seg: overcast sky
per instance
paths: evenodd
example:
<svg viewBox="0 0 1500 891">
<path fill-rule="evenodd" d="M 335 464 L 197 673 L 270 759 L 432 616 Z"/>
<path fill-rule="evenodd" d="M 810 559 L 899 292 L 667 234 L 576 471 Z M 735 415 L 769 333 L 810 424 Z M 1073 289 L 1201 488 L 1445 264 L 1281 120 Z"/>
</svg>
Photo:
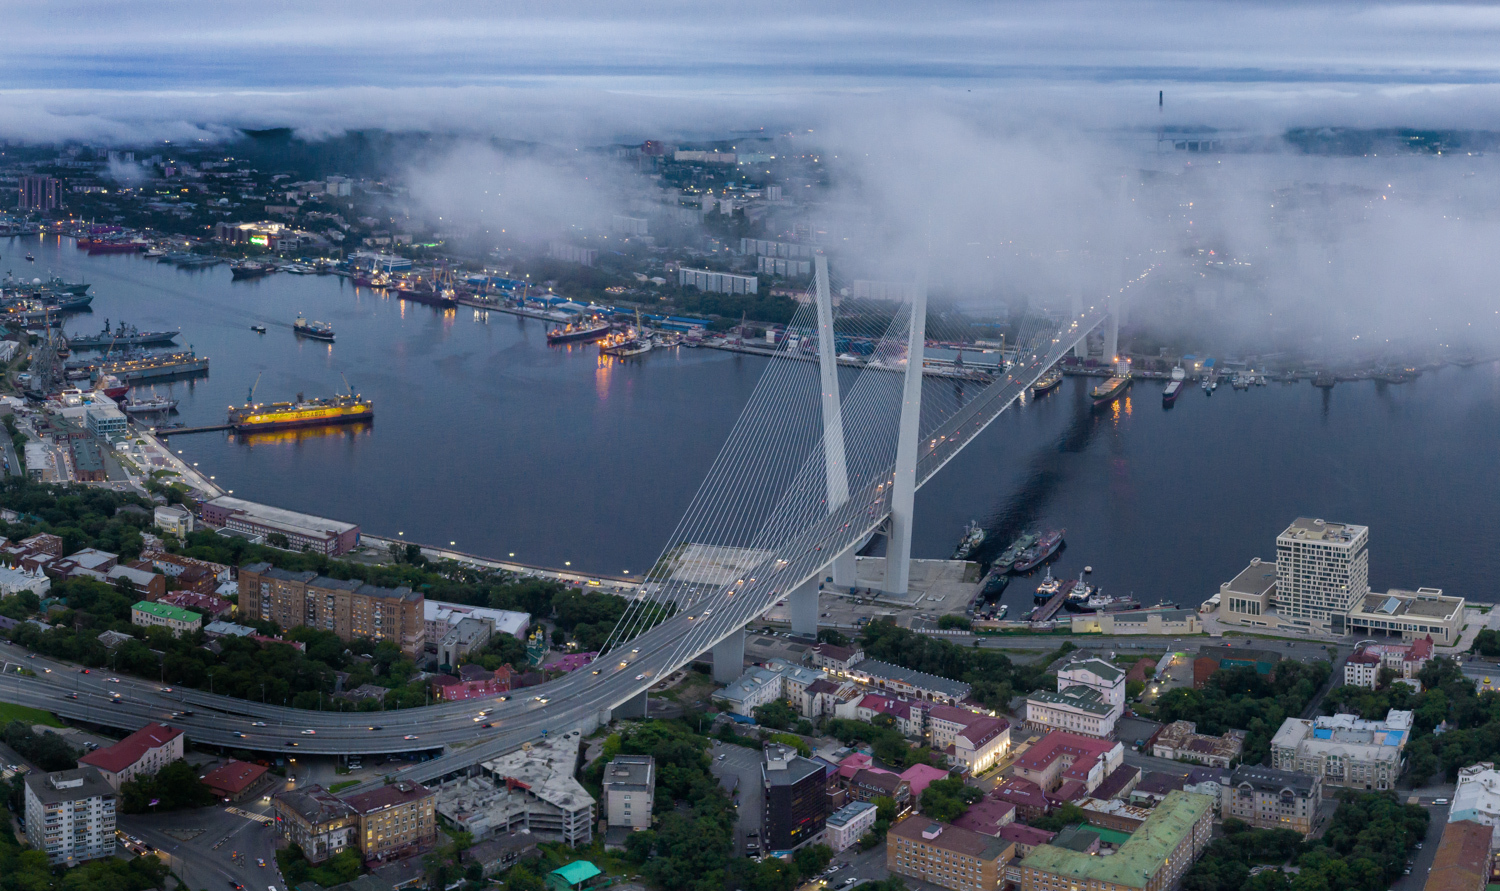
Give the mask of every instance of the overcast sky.
<svg viewBox="0 0 1500 891">
<path fill-rule="evenodd" d="M 8 5 L 6 51 L 0 54 L 0 124 L 42 137 L 94 134 L 113 138 L 151 130 L 184 139 L 203 126 L 288 124 L 312 131 L 357 126 L 495 128 L 509 125 L 542 139 L 588 130 L 630 139 L 669 121 L 682 133 L 726 127 L 780 127 L 854 102 L 937 101 L 1107 126 L 1127 126 L 1155 112 L 1155 89 L 1169 91 L 1169 114 L 1186 121 L 1268 128 L 1287 123 L 1495 125 L 1500 66 L 1500 8 L 1480 4 L 1208 2 L 924 2 L 460 3 L 367 0 L 357 3 L 229 3 L 158 0 L 151 3 L 40 2 Z"/>
</svg>

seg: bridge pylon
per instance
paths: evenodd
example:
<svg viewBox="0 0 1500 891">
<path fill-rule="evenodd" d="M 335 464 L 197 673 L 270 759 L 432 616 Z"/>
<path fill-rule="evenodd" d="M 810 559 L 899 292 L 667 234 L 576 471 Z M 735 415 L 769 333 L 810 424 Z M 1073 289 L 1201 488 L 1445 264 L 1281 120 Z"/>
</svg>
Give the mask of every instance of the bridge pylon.
<svg viewBox="0 0 1500 891">
<path fill-rule="evenodd" d="M 818 325 L 818 348 L 820 372 L 820 384 L 824 430 L 823 438 L 827 492 L 827 508 L 830 513 L 842 506 L 849 498 L 848 477 L 833 313 L 826 255 L 820 251 L 815 254 L 816 301 Z M 855 554 L 853 548 L 834 558 L 832 576 L 836 585 L 848 587 L 855 584 Z"/>
<path fill-rule="evenodd" d="M 925 267 L 919 273 L 912 301 L 902 403 L 890 506 L 891 520 L 887 546 L 885 592 L 904 596 L 909 590 L 911 542 L 919 440 L 925 347 L 925 322 L 927 299 L 927 277 Z"/>
</svg>

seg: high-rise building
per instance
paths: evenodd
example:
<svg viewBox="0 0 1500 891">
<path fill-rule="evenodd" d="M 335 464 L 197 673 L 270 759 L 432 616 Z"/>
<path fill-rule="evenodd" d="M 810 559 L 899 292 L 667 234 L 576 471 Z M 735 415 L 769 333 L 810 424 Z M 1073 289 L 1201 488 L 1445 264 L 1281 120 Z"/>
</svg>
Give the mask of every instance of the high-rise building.
<svg viewBox="0 0 1500 891">
<path fill-rule="evenodd" d="M 59 182 L 53 177 L 44 175 L 24 175 L 19 177 L 19 190 L 18 211 L 44 211 L 56 209 L 58 205 Z"/>
<path fill-rule="evenodd" d="M 821 763 L 800 756 L 791 748 L 776 743 L 766 747 L 762 770 L 762 784 L 764 792 L 762 822 L 762 843 L 767 852 L 791 851 L 822 836 L 826 820 L 826 769 Z"/>
<path fill-rule="evenodd" d="M 87 766 L 48 774 L 33 773 L 26 776 L 25 807 L 27 840 L 34 849 L 45 852 L 50 864 L 72 866 L 84 861 L 113 856 L 116 844 L 116 790 L 95 768 Z"/>
<path fill-rule="evenodd" d="M 1312 626 L 1338 634 L 1344 633 L 1344 619 L 1354 605 L 1369 593 L 1368 576 L 1368 527 L 1347 524 L 1330 523 L 1320 519 L 1298 518 L 1277 537 L 1276 598 L 1282 616 L 1293 625 Z"/>
</svg>

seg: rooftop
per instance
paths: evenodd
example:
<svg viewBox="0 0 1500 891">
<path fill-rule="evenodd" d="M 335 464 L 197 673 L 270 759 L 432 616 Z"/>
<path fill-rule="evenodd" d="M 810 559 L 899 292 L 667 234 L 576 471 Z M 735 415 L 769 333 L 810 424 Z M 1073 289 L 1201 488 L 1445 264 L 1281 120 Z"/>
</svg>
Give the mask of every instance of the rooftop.
<svg viewBox="0 0 1500 891">
<path fill-rule="evenodd" d="M 1332 523 L 1317 519 L 1299 517 L 1278 536 L 1278 540 L 1287 539 L 1296 541 L 1323 542 L 1341 545 L 1348 545 L 1362 535 L 1367 535 L 1368 528 L 1360 525 Z"/>
<path fill-rule="evenodd" d="M 1107 682 L 1113 682 L 1122 678 L 1125 674 L 1122 670 L 1100 658 L 1089 658 L 1071 662 L 1059 671 L 1061 672 L 1089 671 Z"/>
<path fill-rule="evenodd" d="M 344 800 L 354 811 L 362 815 L 378 812 L 395 806 L 412 802 L 430 796 L 431 792 L 423 785 L 408 781 L 398 781 L 361 794 L 348 797 Z"/>
<path fill-rule="evenodd" d="M 226 764 L 201 777 L 202 782 L 212 790 L 225 792 L 232 796 L 241 793 L 257 781 L 267 772 L 268 768 L 260 765 L 232 760 Z"/>
<path fill-rule="evenodd" d="M 1213 800 L 1208 796 L 1175 791 L 1169 794 L 1150 816 L 1112 856 L 1101 857 L 1084 854 L 1047 844 L 1038 846 L 1022 862 L 1023 868 L 1031 868 L 1085 882 L 1093 881 L 1144 889 L 1187 835 L 1192 832 L 1195 824 L 1212 810 Z"/>
<path fill-rule="evenodd" d="M 1485 884 L 1490 876 L 1489 863 L 1493 829 L 1489 825 L 1467 820 L 1449 822 L 1445 828 L 1423 891 L 1470 891 Z"/>
<path fill-rule="evenodd" d="M 654 760 L 651 756 L 617 755 L 607 766 L 603 774 L 602 783 L 605 789 L 629 787 L 638 788 L 654 788 Z"/>
<path fill-rule="evenodd" d="M 154 723 L 150 723 L 113 745 L 91 752 L 79 759 L 79 764 L 87 764 L 114 773 L 120 772 L 139 761 L 148 751 L 166 745 L 184 733 L 181 729 Z"/>
<path fill-rule="evenodd" d="M 1277 575 L 1277 565 L 1274 561 L 1266 562 L 1255 558 L 1250 564 L 1222 588 L 1223 592 L 1259 597 L 1265 594 L 1276 585 Z"/>
<path fill-rule="evenodd" d="M 94 767 L 87 766 L 47 774 L 32 772 L 25 776 L 26 785 L 44 805 L 72 801 L 99 796 L 113 798 L 116 794 L 113 788 Z"/>
<path fill-rule="evenodd" d="M 482 767 L 499 782 L 516 785 L 538 798 L 570 812 L 594 805 L 594 799 L 573 777 L 579 745 L 579 735 L 575 730 L 533 745 L 529 750 L 522 749 L 483 763 Z"/>
<path fill-rule="evenodd" d="M 889 828 L 889 834 L 941 850 L 987 860 L 997 859 L 1005 853 L 1008 845 L 1000 839 L 947 824 L 936 822 L 921 816 L 910 816 Z"/>
<path fill-rule="evenodd" d="M 255 520 L 264 521 L 270 524 L 319 532 L 331 532 L 340 534 L 358 529 L 357 524 L 352 524 L 270 506 L 228 496 L 221 496 L 208 502 L 215 507 L 244 514 Z"/>
<path fill-rule="evenodd" d="M 1075 684 L 1060 691 L 1038 690 L 1028 694 L 1027 700 L 1072 708 L 1102 716 L 1112 713 L 1115 707 L 1104 701 L 1102 692 L 1095 688 Z"/>
<path fill-rule="evenodd" d="M 952 698 L 960 699 L 968 695 L 971 689 L 969 684 L 894 665 L 877 660 L 865 659 L 854 665 L 851 671 L 861 672 L 872 677 L 900 681 L 920 689 L 930 690 L 944 694 Z"/>
<path fill-rule="evenodd" d="M 292 812 L 297 814 L 310 824 L 316 826 L 336 819 L 353 816 L 354 811 L 347 803 L 331 794 L 320 785 L 309 785 L 301 788 L 281 791 L 274 794 L 273 798 Z"/>
<path fill-rule="evenodd" d="M 1254 791 L 1278 793 L 1283 790 L 1287 790 L 1298 796 L 1308 796 L 1316 786 L 1316 779 L 1307 774 L 1251 765 L 1241 765 L 1234 770 L 1230 779 L 1230 785 L 1237 787 L 1248 787 Z"/>
<path fill-rule="evenodd" d="M 141 601 L 134 604 L 131 609 L 166 620 L 192 623 L 200 621 L 202 615 L 170 604 L 146 601 Z"/>
<path fill-rule="evenodd" d="M 1075 758 L 1075 768 L 1080 761 L 1090 758 L 1097 759 L 1105 757 L 1119 743 L 1113 740 L 1101 740 L 1061 731 L 1053 731 L 1035 743 L 1015 762 L 1015 766 L 1028 770 L 1043 770 L 1056 759 L 1069 755 Z"/>
<path fill-rule="evenodd" d="M 871 802 L 863 801 L 854 801 L 844 805 L 827 817 L 826 825 L 831 828 L 838 829 L 850 823 L 867 811 L 876 810 L 876 805 Z"/>
</svg>

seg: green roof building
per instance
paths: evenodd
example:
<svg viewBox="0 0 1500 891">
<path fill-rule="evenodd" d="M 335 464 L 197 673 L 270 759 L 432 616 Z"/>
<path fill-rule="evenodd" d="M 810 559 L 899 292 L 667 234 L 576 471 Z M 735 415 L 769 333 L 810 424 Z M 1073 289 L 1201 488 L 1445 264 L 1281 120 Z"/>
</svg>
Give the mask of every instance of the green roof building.
<svg viewBox="0 0 1500 891">
<path fill-rule="evenodd" d="M 168 604 L 148 601 L 140 601 L 132 605 L 132 623 L 144 627 L 164 627 L 170 630 L 175 638 L 183 633 L 195 631 L 201 626 L 201 614 Z"/>
<path fill-rule="evenodd" d="M 593 879 L 601 874 L 600 870 L 588 860 L 578 860 L 563 866 L 547 874 L 546 884 L 549 891 L 578 891 Z"/>
<path fill-rule="evenodd" d="M 1209 843 L 1214 802 L 1210 796 L 1173 790 L 1153 811 L 1150 817 L 1110 856 L 1072 850 L 1052 844 L 1039 845 L 1021 863 L 1021 891 L 1054 891 L 1058 889 L 1085 888 L 1096 891 L 1161 891 L 1174 887 Z"/>
</svg>

